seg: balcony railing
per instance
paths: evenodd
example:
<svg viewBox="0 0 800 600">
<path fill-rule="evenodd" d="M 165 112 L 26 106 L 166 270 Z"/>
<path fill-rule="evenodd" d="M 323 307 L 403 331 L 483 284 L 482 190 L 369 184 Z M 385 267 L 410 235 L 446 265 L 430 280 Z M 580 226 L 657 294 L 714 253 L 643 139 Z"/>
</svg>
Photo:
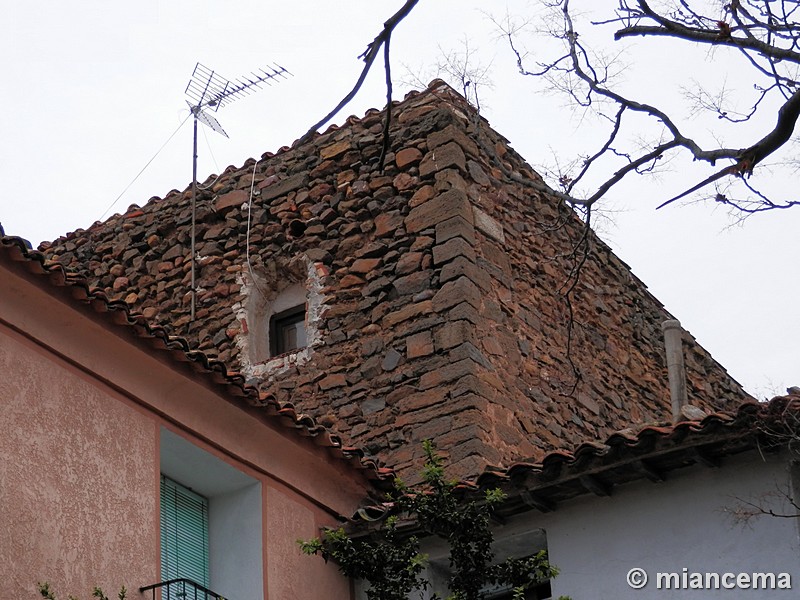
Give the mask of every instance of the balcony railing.
<svg viewBox="0 0 800 600">
<path fill-rule="evenodd" d="M 178 578 L 139 588 L 141 593 L 151 591 L 152 595 L 152 600 L 159 598 L 162 600 L 230 600 L 198 583 L 186 578 Z"/>
</svg>

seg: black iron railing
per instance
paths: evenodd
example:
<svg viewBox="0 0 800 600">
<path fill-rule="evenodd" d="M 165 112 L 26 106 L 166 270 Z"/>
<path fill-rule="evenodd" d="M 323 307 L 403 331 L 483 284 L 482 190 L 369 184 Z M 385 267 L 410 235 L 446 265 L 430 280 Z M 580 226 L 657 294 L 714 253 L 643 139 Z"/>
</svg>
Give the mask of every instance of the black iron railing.
<svg viewBox="0 0 800 600">
<path fill-rule="evenodd" d="M 152 599 L 156 600 L 157 596 L 157 591 L 159 591 L 161 600 L 228 600 L 221 595 L 209 589 L 198 583 L 186 578 L 178 578 L 139 588 L 141 593 L 152 591 Z"/>
</svg>

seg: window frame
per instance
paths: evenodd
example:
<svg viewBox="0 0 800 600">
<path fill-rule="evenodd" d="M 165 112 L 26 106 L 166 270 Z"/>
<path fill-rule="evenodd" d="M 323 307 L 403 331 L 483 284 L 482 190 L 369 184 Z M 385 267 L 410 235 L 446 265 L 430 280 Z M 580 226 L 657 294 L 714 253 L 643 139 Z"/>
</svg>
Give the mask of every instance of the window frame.
<svg viewBox="0 0 800 600">
<path fill-rule="evenodd" d="M 269 322 L 269 354 L 271 359 L 281 355 L 299 351 L 307 347 L 308 343 L 307 313 L 306 304 L 304 303 L 270 315 Z M 285 343 L 283 334 L 289 327 L 294 326 L 301 322 L 305 334 L 306 342 L 303 346 L 289 347 Z"/>
<path fill-rule="evenodd" d="M 208 588 L 227 597 L 265 600 L 264 578 L 265 528 L 264 499 L 265 490 L 260 478 L 242 465 L 227 460 L 198 440 L 182 435 L 168 427 L 162 426 L 159 434 L 160 474 L 208 500 Z"/>
</svg>

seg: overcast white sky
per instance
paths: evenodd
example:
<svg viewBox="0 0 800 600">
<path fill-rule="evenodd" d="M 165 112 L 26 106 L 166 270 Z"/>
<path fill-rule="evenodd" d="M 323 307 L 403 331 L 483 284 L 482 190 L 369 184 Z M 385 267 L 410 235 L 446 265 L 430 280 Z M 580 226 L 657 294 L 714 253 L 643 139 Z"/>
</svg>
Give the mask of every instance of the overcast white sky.
<svg viewBox="0 0 800 600">
<path fill-rule="evenodd" d="M 199 179 L 294 141 L 338 102 L 355 80 L 362 64 L 357 57 L 403 0 L 275 1 L 255 0 L 143 0 L 133 3 L 85 0 L 73 3 L 48 0 L 6 3 L 0 50 L 2 77 L 0 148 L 0 219 L 7 234 L 23 236 L 35 244 L 97 221 L 188 114 L 183 91 L 197 61 L 231 79 L 275 62 L 294 72 L 294 77 L 229 105 L 215 114 L 231 138 L 226 139 L 206 129 L 200 135 Z M 706 205 L 675 206 L 655 212 L 656 205 L 700 178 L 690 164 L 677 163 L 657 181 L 633 181 L 615 194 L 613 222 L 602 224 L 602 236 L 675 316 L 750 392 L 764 397 L 800 383 L 800 313 L 796 303 L 800 290 L 797 262 L 800 211 L 762 215 L 734 228 L 725 212 Z M 531 15 L 528 1 L 423 0 L 392 38 L 395 74 L 402 79 L 404 63 L 429 80 L 426 66 L 436 62 L 441 48 L 458 50 L 465 35 L 492 67 L 493 89 L 482 89 L 483 114 L 533 166 L 594 149 L 596 120 L 566 110 L 563 99 L 535 93 L 534 82 L 517 75 L 511 56 L 479 9 Z M 623 73 L 628 86 L 645 89 L 658 99 L 676 97 L 693 72 L 729 75 L 735 86 L 740 67 L 720 53 L 682 54 L 663 44 L 649 54 L 635 50 L 650 61 L 646 68 Z M 191 124 L 189 120 L 108 214 L 188 186 L 191 178 Z M 354 102 L 334 122 L 384 104 L 383 73 L 377 69 Z M 792 178 L 783 172 L 787 192 L 794 192 Z M 399 99 L 408 88 L 396 82 L 395 95 Z"/>
</svg>

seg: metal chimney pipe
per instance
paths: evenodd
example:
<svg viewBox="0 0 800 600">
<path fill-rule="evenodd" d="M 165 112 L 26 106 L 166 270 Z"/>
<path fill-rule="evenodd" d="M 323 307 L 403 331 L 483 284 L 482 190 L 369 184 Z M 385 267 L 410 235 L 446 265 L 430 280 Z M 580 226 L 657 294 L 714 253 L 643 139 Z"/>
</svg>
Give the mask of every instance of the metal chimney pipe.
<svg viewBox="0 0 800 600">
<path fill-rule="evenodd" d="M 673 421 L 679 421 L 681 414 L 681 408 L 688 403 L 685 370 L 682 343 L 682 336 L 683 330 L 678 320 L 672 319 L 662 323 L 666 353 L 672 408 Z"/>
</svg>

